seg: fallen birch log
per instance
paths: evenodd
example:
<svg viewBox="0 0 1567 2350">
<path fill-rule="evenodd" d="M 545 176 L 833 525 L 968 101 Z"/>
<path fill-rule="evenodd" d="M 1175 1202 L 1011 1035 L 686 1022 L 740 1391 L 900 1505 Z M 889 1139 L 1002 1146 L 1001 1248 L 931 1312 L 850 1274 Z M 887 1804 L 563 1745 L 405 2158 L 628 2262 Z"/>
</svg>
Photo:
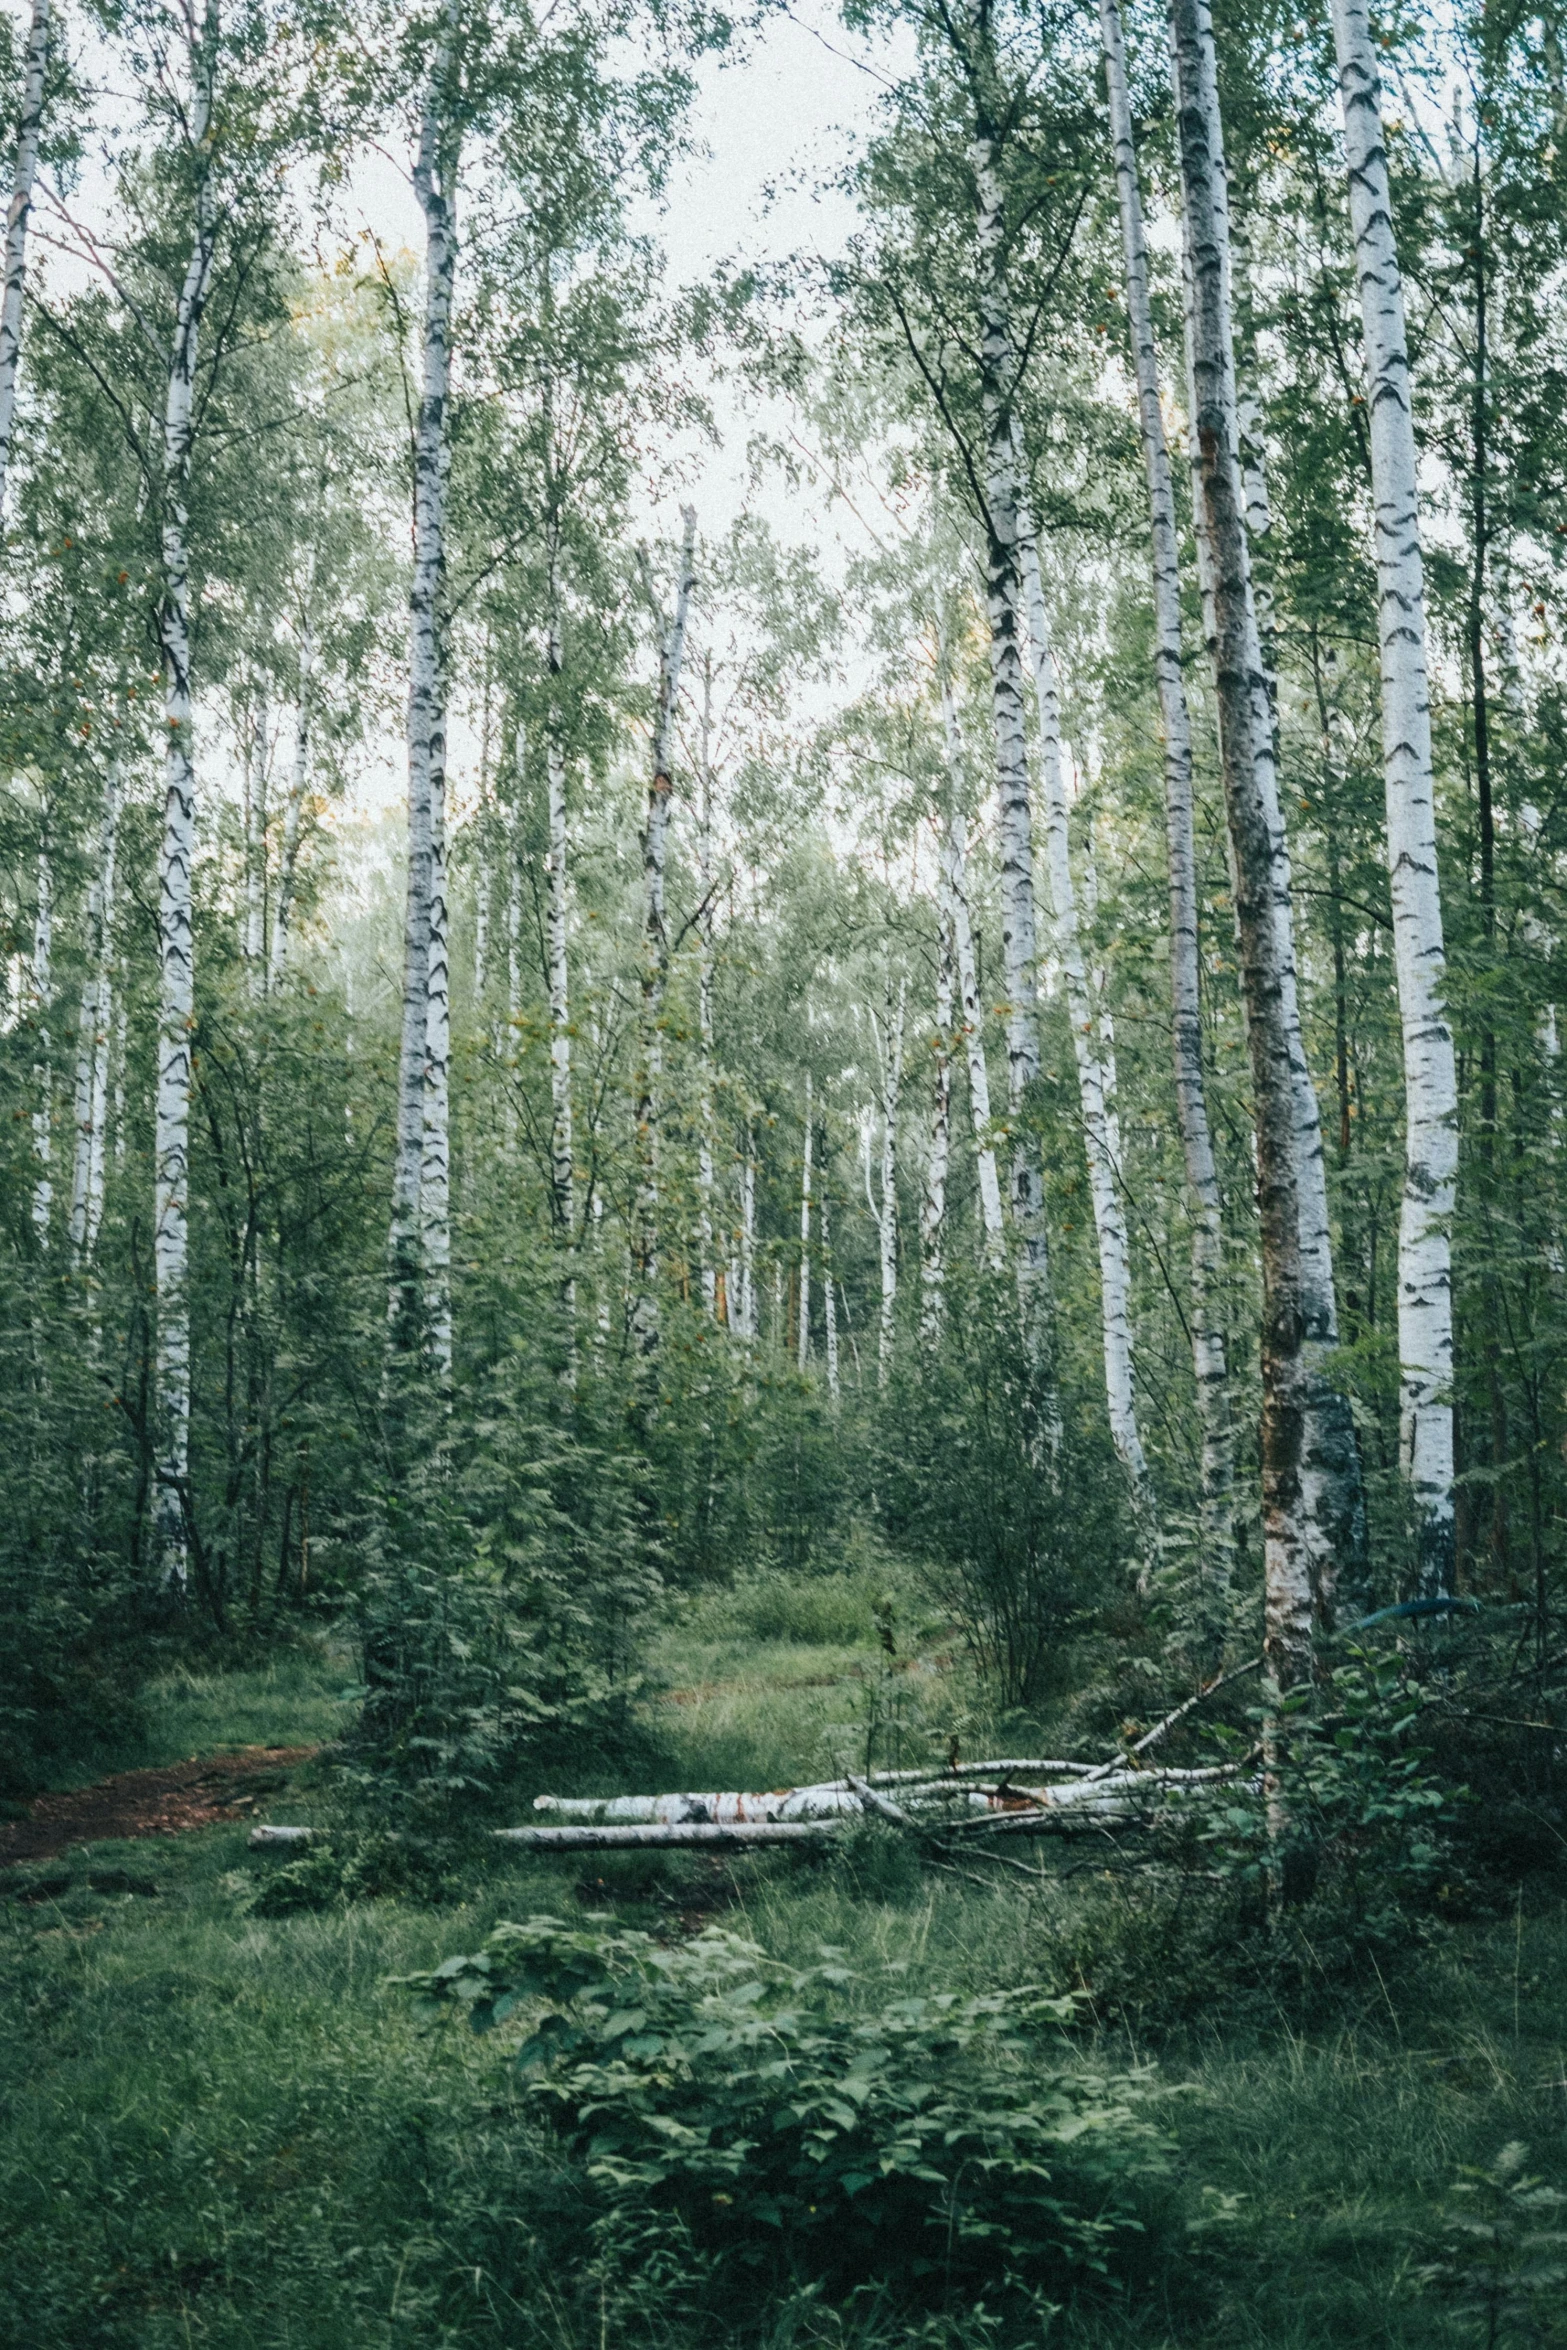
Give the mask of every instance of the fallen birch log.
<svg viewBox="0 0 1567 2350">
<path fill-rule="evenodd" d="M 866 1806 L 860 1791 L 865 1782 L 848 1779 L 796 1788 L 754 1792 L 686 1792 L 606 1798 L 570 1798 L 545 1794 L 534 1799 L 533 1810 L 576 1822 L 599 1825 L 634 1824 L 728 1824 L 836 1820 L 860 1816 Z M 908 1790 L 908 1800 L 944 1801 L 980 1815 L 989 1809 L 993 1798 L 973 1789 L 935 1781 Z"/>
<path fill-rule="evenodd" d="M 308 1826 L 259 1824 L 250 1831 L 248 1842 L 252 1849 L 299 1846 L 309 1841 L 318 1831 Z"/>
<path fill-rule="evenodd" d="M 722 1822 L 688 1821 L 654 1823 L 585 1824 L 493 1830 L 496 1839 L 521 1848 L 545 1852 L 623 1848 L 740 1848 L 817 1841 L 836 1834 L 840 1821 L 739 1820 Z"/>
</svg>

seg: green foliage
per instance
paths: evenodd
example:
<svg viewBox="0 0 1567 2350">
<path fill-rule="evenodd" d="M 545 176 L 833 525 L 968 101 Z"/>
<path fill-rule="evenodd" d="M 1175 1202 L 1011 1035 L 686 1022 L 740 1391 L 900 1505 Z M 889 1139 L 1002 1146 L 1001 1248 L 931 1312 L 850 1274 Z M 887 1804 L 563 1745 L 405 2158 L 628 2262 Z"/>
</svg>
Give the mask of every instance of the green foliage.
<svg viewBox="0 0 1567 2350">
<path fill-rule="evenodd" d="M 1029 1705 L 1061 1685 L 1071 1644 L 1116 1594 L 1126 1528 L 1118 1475 L 1094 1404 L 1077 1389 L 1063 1389 L 1055 1401 L 1062 1420 L 1058 1438 L 1051 1433 L 1049 1396 L 1038 1371 L 1027 1362 L 1009 1284 L 987 1281 L 955 1283 L 948 1343 L 905 1370 L 884 1417 L 880 1437 L 883 1513 L 892 1541 L 925 1566 L 934 1593 L 961 1621 L 972 1651 L 1004 1705 Z"/>
<path fill-rule="evenodd" d="M 497 1928 L 479 1954 L 451 1959 L 415 1983 L 427 2003 L 456 2005 L 483 2032 L 525 2011 L 529 2029 L 517 2055 L 532 2107 L 582 2166 L 599 2212 L 598 2235 L 634 2268 L 681 2242 L 715 2269 L 825 2279 L 837 2290 L 876 2281 L 930 2300 L 955 2291 L 1060 2283 L 1111 2267 L 1134 2220 L 1132 2189 L 1160 2160 L 1143 2078 L 1044 2060 L 1039 2037 L 1072 2021 L 1074 2001 L 1032 1993 L 883 1995 L 855 2008 L 843 1952 L 804 1970 L 769 1960 L 755 1944 L 715 1928 L 680 1946 L 541 1916 Z"/>
<path fill-rule="evenodd" d="M 1419 2282 L 1476 2321 L 1473 2340 L 1490 2350 L 1505 2342 L 1536 2342 L 1563 2338 L 1563 2329 L 1551 2321 L 1560 2317 L 1560 2296 L 1567 2279 L 1567 2194 L 1526 2170 L 1527 2146 L 1516 2140 L 1504 2146 L 1490 2166 L 1466 2169 L 1454 2185 L 1445 2224 L 1445 2251 L 1416 2271 Z"/>
</svg>

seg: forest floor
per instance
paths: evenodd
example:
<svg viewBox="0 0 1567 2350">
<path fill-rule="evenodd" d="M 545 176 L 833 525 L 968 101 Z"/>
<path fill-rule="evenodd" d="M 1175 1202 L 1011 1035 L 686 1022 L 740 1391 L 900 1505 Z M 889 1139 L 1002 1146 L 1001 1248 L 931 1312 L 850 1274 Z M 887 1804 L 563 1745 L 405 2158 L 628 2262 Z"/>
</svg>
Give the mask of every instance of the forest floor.
<svg viewBox="0 0 1567 2350">
<path fill-rule="evenodd" d="M 292 1659 L 268 1674 L 176 1677 L 151 1693 L 145 1770 L 218 1802 L 197 1832 L 129 1840 L 117 1833 L 0 1870 L 0 2202 L 8 2245 L 0 2273 L 0 2343 L 36 2350 L 509 2350 L 608 2350 L 616 2327 L 564 2291 L 516 2288 L 516 2135 L 493 2042 L 420 2024 L 395 1979 L 476 1946 L 497 1918 L 608 1909 L 667 1938 L 722 1919 L 780 1956 L 808 1962 L 830 1944 L 867 1984 L 891 1967 L 911 1986 L 982 1989 L 1052 1978 L 1119 1914 L 1114 1881 L 1004 1882 L 985 1890 L 903 1866 L 895 1837 L 850 1860 L 657 1853 L 487 1860 L 439 1907 L 389 1898 L 263 1918 L 251 1904 L 276 1863 L 250 1854 L 235 1804 L 250 1764 L 288 1777 L 266 1793 L 267 1816 L 303 1820 L 322 1799 L 317 1766 L 293 1760 L 344 1720 L 344 1658 Z M 1454 1925 L 1403 1967 L 1374 1970 L 1311 2026 L 1224 1990 L 1180 2032 L 1144 2032 L 1129 2005 L 1086 2037 L 1095 2062 L 1146 2061 L 1171 2096 L 1172 2169 L 1161 2219 L 1166 2254 L 1121 2291 L 1021 2323 L 973 2308 L 888 2330 L 884 2315 L 814 2302 L 698 2335 L 644 2313 L 647 2350 L 914 2344 L 975 2350 L 1305 2350 L 1360 2342 L 1413 2350 L 1567 2343 L 1567 2295 L 1511 2298 L 1527 2253 L 1503 2245 L 1493 2312 L 1421 2282 L 1442 2251 L 1442 2213 L 1462 2175 L 1522 2139 L 1532 2168 L 1567 2188 L 1567 1912 L 1550 1886 L 1526 1891 L 1513 1912 Z M 952 1711 L 956 1677 L 890 1669 L 869 1637 L 863 1593 L 847 1579 L 778 1598 L 712 1601 L 669 1630 L 648 1715 L 674 1787 L 776 1785 L 878 1754 Z"/>
</svg>

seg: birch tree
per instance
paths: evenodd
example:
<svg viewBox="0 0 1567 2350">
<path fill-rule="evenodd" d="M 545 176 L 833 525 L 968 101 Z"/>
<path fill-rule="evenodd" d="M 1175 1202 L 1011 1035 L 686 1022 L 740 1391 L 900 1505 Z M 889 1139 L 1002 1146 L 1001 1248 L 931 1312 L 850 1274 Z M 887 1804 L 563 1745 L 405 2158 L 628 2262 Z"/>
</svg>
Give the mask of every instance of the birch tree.
<svg viewBox="0 0 1567 2350">
<path fill-rule="evenodd" d="M 1174 1096 L 1189 1203 L 1191 1237 L 1189 1326 L 1201 1444 L 1201 1571 L 1208 1611 L 1215 1624 L 1222 1623 L 1235 1567 L 1233 1415 L 1222 1309 L 1222 1203 L 1209 1118 L 1203 1050 L 1191 726 L 1185 690 L 1176 510 L 1150 298 L 1148 259 L 1118 0 L 1099 0 L 1142 455 L 1148 491 L 1154 624 L 1154 665 L 1161 727 L 1168 876 Z"/>
<path fill-rule="evenodd" d="M 965 765 L 959 718 L 949 681 L 942 680 L 942 704 L 948 783 L 940 846 L 942 880 L 951 927 L 962 1035 L 964 1044 L 980 1206 L 987 1261 L 994 1271 L 1004 1262 L 1003 1216 L 999 1178 L 993 1140 L 989 1077 L 984 1040 L 984 1015 L 979 995 L 977 969 L 966 889 L 966 860 L 964 819 Z"/>
<path fill-rule="evenodd" d="M 1043 785 L 1047 861 L 1056 952 L 1064 978 L 1068 1020 L 1072 1036 L 1100 1271 L 1102 1343 L 1109 1429 L 1128 1484 L 1148 1574 L 1158 1558 L 1155 1508 L 1136 1410 L 1132 1365 L 1130 1256 L 1117 1150 L 1113 1145 L 1104 1065 L 1098 1050 L 1097 1025 L 1081 943 L 1074 886 L 1058 702 L 1037 547 L 1026 506 L 1019 500 L 1017 511 L 1022 572 L 1027 601 Z"/>
<path fill-rule="evenodd" d="M 74 1144 L 69 1236 L 72 1265 L 76 1270 L 91 1259 L 103 1211 L 110 1040 L 113 1014 L 112 952 L 120 788 L 118 755 L 111 754 L 105 781 L 97 860 L 86 906 L 85 978 L 79 1013 L 74 1093 Z"/>
<path fill-rule="evenodd" d="M 1216 539 L 1208 453 L 1200 420 L 1195 427 L 1202 469 L 1201 506 L 1213 587 L 1210 657 L 1221 709 L 1227 689 L 1219 674 L 1224 661 L 1240 653 L 1255 706 L 1248 739 L 1269 831 L 1280 1004 L 1295 1103 L 1294 1201 L 1299 1230 L 1299 1304 L 1303 1323 L 1304 1431 L 1300 1461 L 1302 1525 L 1314 1608 L 1330 1617 L 1340 1564 L 1362 1579 L 1367 1531 L 1358 1450 L 1348 1400 L 1329 1380 L 1326 1365 L 1339 1340 L 1324 1158 L 1317 1098 L 1305 1054 L 1299 1006 L 1290 861 L 1278 786 L 1271 691 L 1262 652 L 1251 582 L 1250 542 L 1225 556 Z M 1229 207 L 1211 16 L 1205 0 L 1178 7 L 1171 1 L 1172 68 L 1181 133 L 1183 216 L 1190 291 L 1193 416 L 1221 419 L 1222 443 L 1235 467 L 1243 531 L 1245 525 L 1230 297 Z M 1244 572 L 1232 570 L 1233 620 L 1242 633 L 1226 654 L 1219 574 L 1240 552 L 1245 556 Z M 1230 837 L 1239 891 L 1240 839 L 1232 819 Z M 1207 246 L 1199 249 L 1198 215 Z"/>
<path fill-rule="evenodd" d="M 808 1069 L 805 1076 L 805 1095 L 802 1140 L 797 1331 L 797 1368 L 803 1374 L 808 1367 L 810 1356 L 811 1258 L 811 1225 L 814 1134 L 811 1073 Z"/>
<path fill-rule="evenodd" d="M 50 1244 L 53 1191 L 53 1078 L 50 1029 L 53 986 L 53 853 L 49 797 L 44 793 L 41 805 L 32 950 L 28 969 L 35 1051 L 33 1077 L 35 1101 L 32 1117 L 34 1172 L 31 1220 L 40 1253 L 47 1253 Z"/>
<path fill-rule="evenodd" d="M 1401 1458 L 1414 1516 L 1419 1591 L 1430 1597 L 1451 1591 L 1454 1567 L 1453 1323 L 1450 1225 L 1455 1199 L 1458 1145 L 1456 1059 L 1445 1006 L 1445 952 L 1437 855 L 1417 457 L 1403 291 L 1393 225 L 1376 53 L 1364 0 L 1335 0 L 1332 11 L 1364 345 L 1377 574 L 1386 827 L 1403 1052 L 1406 1125 L 1405 1175 L 1399 1232 L 1398 1321 L 1401 1397 Z"/>
<path fill-rule="evenodd" d="M 948 891 L 943 887 L 938 913 L 938 942 L 934 1032 L 932 1038 L 933 1070 L 931 1120 L 921 1210 L 921 1341 L 928 1349 L 939 1341 L 943 1319 L 946 1202 L 951 1132 L 952 1053 L 955 960 L 952 908 Z"/>
<path fill-rule="evenodd" d="M 432 1030 L 432 929 L 436 916 L 439 796 L 444 790 L 446 715 L 443 691 L 442 594 L 446 555 L 447 421 L 451 374 L 452 302 L 457 259 L 456 198 L 461 151 L 458 95 L 453 85 L 454 15 L 449 9 L 434 49 L 422 98 L 413 183 L 426 225 L 425 274 L 419 401 L 413 429 L 413 575 L 410 593 L 409 684 L 407 708 L 408 842 L 401 1033 L 391 1229 L 390 1307 L 393 1342 L 403 1352 L 413 1348 L 424 1312 L 422 1246 L 430 1236 L 424 1217 L 427 1089 Z"/>
<path fill-rule="evenodd" d="M 42 128 L 51 37 L 51 0 L 33 0 L 26 52 L 5 239 L 3 286 L 0 290 L 0 523 L 3 527 L 21 347 L 26 277 L 26 248 Z"/>
<path fill-rule="evenodd" d="M 1216 195 L 1222 183 L 1222 153 L 1215 144 L 1216 102 L 1201 66 L 1206 0 L 1171 0 L 1170 20 L 1176 67 L 1179 155 L 1185 228 L 1191 264 L 1194 426 L 1201 454 L 1201 491 L 1213 573 L 1217 697 L 1225 801 L 1235 860 L 1242 969 L 1254 1103 L 1262 1277 L 1262 1487 L 1265 1584 L 1265 1653 L 1274 1684 L 1282 1692 L 1310 1678 L 1314 1600 L 1310 1533 L 1303 1483 L 1307 1389 L 1300 1219 L 1301 1154 L 1289 1020 L 1288 957 L 1276 907 L 1275 830 L 1258 767 L 1272 751 L 1258 742 L 1257 686 L 1261 670 L 1234 422 L 1224 222 Z"/>
<path fill-rule="evenodd" d="M 644 907 L 635 1108 L 637 1171 L 634 1211 L 632 1329 L 636 1350 L 645 1358 L 656 1351 L 659 1343 L 659 1120 L 663 1046 L 662 1027 L 670 959 L 665 913 L 665 879 L 672 780 L 671 766 L 688 612 L 694 586 L 695 510 L 682 507 L 683 534 L 674 599 L 663 636 L 651 748 L 651 774 L 642 844 Z"/>
</svg>

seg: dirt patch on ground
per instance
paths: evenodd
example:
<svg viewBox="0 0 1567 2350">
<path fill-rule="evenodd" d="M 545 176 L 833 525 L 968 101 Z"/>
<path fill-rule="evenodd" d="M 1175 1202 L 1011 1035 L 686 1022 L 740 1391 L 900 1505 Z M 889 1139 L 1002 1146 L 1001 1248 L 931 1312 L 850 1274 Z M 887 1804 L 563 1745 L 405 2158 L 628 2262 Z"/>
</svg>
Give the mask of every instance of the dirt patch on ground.
<svg viewBox="0 0 1567 2350">
<path fill-rule="evenodd" d="M 314 1747 L 283 1748 L 252 1747 L 155 1769 L 127 1772 L 85 1788 L 37 1796 L 24 1819 L 0 1822 L 0 1865 L 52 1858 L 72 1845 L 89 1842 L 173 1836 L 246 1815 L 262 1797 L 276 1794 L 286 1783 L 289 1772 L 319 1751 Z"/>
</svg>

